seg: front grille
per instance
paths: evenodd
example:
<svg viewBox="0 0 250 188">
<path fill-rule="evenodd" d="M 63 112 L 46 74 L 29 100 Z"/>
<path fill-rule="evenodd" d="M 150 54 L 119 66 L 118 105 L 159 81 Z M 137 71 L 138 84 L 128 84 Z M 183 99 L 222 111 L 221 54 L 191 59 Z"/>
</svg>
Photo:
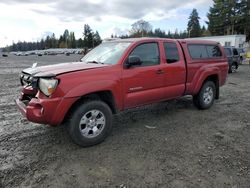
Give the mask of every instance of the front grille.
<svg viewBox="0 0 250 188">
<path fill-rule="evenodd" d="M 31 86 L 34 88 L 38 87 L 37 86 L 37 81 L 38 79 L 33 77 L 32 75 L 24 73 L 23 72 L 20 76 L 21 85 L 24 86 L 28 86 L 26 85 Z"/>
</svg>

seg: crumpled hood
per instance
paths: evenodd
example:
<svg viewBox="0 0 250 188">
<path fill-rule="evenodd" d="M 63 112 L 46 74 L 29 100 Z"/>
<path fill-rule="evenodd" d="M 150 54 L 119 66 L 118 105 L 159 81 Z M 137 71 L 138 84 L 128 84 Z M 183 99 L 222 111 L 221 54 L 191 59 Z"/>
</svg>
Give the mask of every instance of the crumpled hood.
<svg viewBox="0 0 250 188">
<path fill-rule="evenodd" d="M 78 62 L 73 62 L 71 63 L 64 63 L 52 65 L 36 67 L 33 68 L 33 67 L 25 69 L 21 72 L 37 77 L 49 77 L 54 76 L 65 73 L 83 70 L 86 70 L 91 69 L 105 67 L 109 65 L 99 64 L 90 63 Z"/>
</svg>

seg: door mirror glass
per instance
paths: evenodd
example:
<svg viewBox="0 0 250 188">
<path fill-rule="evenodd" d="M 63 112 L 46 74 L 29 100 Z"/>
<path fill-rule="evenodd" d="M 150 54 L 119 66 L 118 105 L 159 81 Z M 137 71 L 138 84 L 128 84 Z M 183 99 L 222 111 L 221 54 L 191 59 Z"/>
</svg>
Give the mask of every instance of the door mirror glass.
<svg viewBox="0 0 250 188">
<path fill-rule="evenodd" d="M 132 66 L 141 65 L 142 63 L 142 62 L 139 56 L 131 55 L 131 57 L 130 55 L 126 64 L 127 68 L 131 67 Z"/>
</svg>

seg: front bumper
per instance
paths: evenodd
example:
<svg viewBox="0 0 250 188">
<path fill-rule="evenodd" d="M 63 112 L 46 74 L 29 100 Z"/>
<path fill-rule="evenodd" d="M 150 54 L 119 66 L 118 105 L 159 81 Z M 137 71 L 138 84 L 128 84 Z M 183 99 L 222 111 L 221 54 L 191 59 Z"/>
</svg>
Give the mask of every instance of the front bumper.
<svg viewBox="0 0 250 188">
<path fill-rule="evenodd" d="M 54 126 L 58 125 L 62 123 L 66 114 L 72 105 L 77 99 L 78 98 L 59 98 L 49 99 L 51 98 L 45 99 L 33 98 L 29 101 L 27 101 L 20 99 L 16 99 L 15 102 L 18 108 L 21 112 L 29 121 L 41 124 L 48 124 Z"/>
</svg>

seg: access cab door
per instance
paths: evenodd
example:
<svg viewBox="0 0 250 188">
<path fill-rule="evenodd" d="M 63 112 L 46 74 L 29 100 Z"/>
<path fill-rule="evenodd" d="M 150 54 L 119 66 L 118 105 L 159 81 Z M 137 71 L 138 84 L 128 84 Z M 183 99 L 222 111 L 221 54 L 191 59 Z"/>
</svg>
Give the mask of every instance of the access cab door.
<svg viewBox="0 0 250 188">
<path fill-rule="evenodd" d="M 186 74 L 185 61 L 183 57 L 181 48 L 179 44 L 174 42 L 164 42 L 153 42 L 141 43 L 135 46 L 132 49 L 127 58 L 127 60 L 129 56 L 139 56 L 143 64 L 127 68 L 124 65 L 123 74 L 123 83 L 124 103 L 124 107 L 125 109 L 134 107 L 155 102 L 157 102 L 174 98 L 184 95 L 185 88 Z M 126 59 L 124 63 L 126 63 Z"/>
<path fill-rule="evenodd" d="M 180 97 L 184 95 L 186 86 L 186 66 L 185 61 L 182 50 L 180 44 L 176 41 L 168 40 L 166 40 L 161 43 L 164 52 L 163 55 L 163 65 L 164 65 L 162 69 L 164 73 L 165 82 L 164 84 L 164 88 L 165 98 L 168 99 L 172 99 Z"/>
<path fill-rule="evenodd" d="M 133 47 L 127 58 L 124 63 L 123 76 L 123 83 L 124 103 L 124 107 L 125 109 L 134 107 L 154 102 L 164 98 L 164 94 L 162 93 L 162 89 L 164 86 L 164 73 L 162 70 L 162 66 L 161 62 L 162 60 L 160 54 L 160 47 L 158 42 L 147 42 L 145 43 L 140 43 Z M 136 56 L 140 58 L 142 63 L 141 65 L 138 65 L 127 68 L 125 65 L 128 60 L 129 56 Z"/>
</svg>

